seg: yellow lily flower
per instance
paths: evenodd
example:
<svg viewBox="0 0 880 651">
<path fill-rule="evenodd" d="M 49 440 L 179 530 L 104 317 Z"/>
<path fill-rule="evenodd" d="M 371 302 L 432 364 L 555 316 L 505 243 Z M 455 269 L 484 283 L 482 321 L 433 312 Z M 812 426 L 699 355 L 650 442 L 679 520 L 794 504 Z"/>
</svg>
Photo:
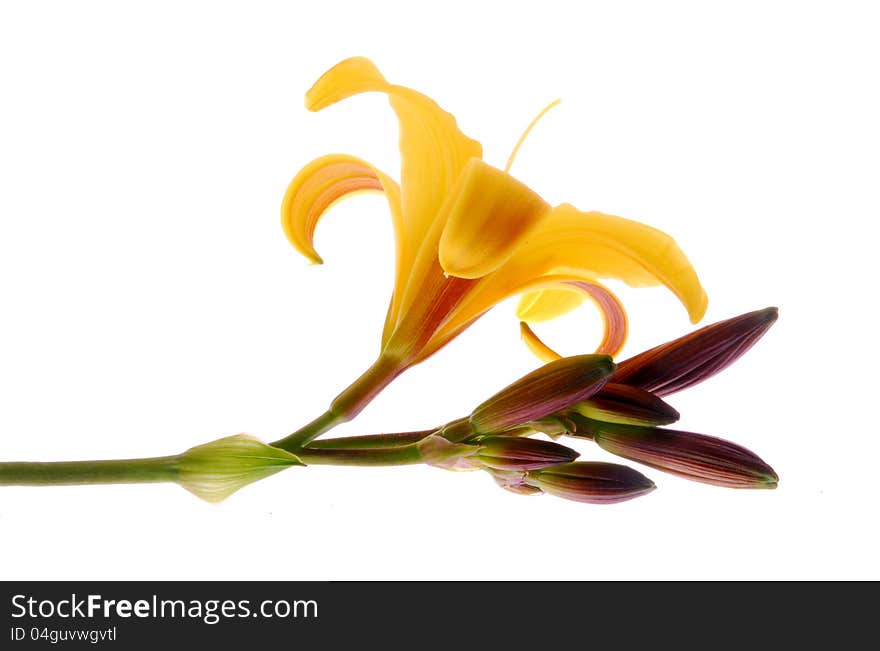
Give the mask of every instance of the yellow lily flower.
<svg viewBox="0 0 880 651">
<path fill-rule="evenodd" d="M 517 313 L 523 322 L 550 320 L 573 309 L 586 297 L 597 305 L 605 320 L 605 335 L 596 352 L 613 355 L 622 347 L 626 333 L 626 314 L 615 295 L 597 281 L 603 278 L 618 279 L 637 287 L 666 285 L 685 306 L 693 323 L 705 313 L 707 298 L 689 261 L 669 235 L 641 223 L 597 212 L 583 212 L 568 204 L 553 207 L 513 176 L 482 161 L 482 145 L 462 133 L 453 117 L 428 97 L 409 88 L 389 83 L 370 60 L 359 56 L 342 61 L 325 73 L 306 94 L 306 108 L 315 112 L 361 92 L 385 92 L 400 123 L 401 184 L 363 160 L 342 153 L 320 157 L 303 168 L 290 183 L 282 204 L 282 221 L 286 235 L 295 248 L 315 264 L 323 262 L 312 242 L 318 219 L 338 200 L 362 191 L 382 191 L 389 203 L 396 241 L 396 279 L 384 327 L 380 356 L 374 366 L 336 399 L 327 414 L 288 438 L 302 445 L 335 424 L 350 419 L 402 371 L 433 354 L 501 300 L 523 293 Z M 551 351 L 532 335 L 526 339 L 534 351 L 552 358 Z"/>
</svg>

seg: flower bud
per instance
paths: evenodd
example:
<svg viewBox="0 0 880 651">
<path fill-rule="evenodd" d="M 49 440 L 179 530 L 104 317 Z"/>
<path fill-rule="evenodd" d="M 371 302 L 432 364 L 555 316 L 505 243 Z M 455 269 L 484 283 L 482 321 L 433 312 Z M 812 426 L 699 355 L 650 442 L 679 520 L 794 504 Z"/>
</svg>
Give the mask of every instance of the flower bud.
<svg viewBox="0 0 880 651">
<path fill-rule="evenodd" d="M 608 452 L 689 479 L 724 487 L 737 488 L 777 488 L 778 477 L 774 470 L 754 453 L 732 442 L 700 434 L 671 430 L 596 423 L 593 435 L 595 442 Z"/>
<path fill-rule="evenodd" d="M 662 397 L 689 387 L 706 379 L 726 368 L 748 350 L 765 333 L 778 317 L 777 308 L 771 307 L 742 315 L 707 326 L 687 335 L 644 352 L 619 364 L 611 382 L 638 387 Z"/>
<path fill-rule="evenodd" d="M 609 382 L 597 393 L 588 399 L 573 406 L 571 410 L 590 419 L 606 422 L 639 425 L 665 425 L 679 420 L 679 413 L 667 403 L 655 395 L 637 387 Z"/>
<path fill-rule="evenodd" d="M 581 502 L 599 504 L 610 504 L 625 501 L 652 491 L 656 487 L 652 481 L 637 471 L 622 465 L 600 462 L 574 462 L 528 472 L 525 482 L 533 487 L 540 488 L 543 492 L 567 499 Z"/>
<path fill-rule="evenodd" d="M 177 483 L 195 495 L 209 502 L 219 502 L 246 485 L 274 474 L 290 466 L 304 465 L 300 459 L 290 452 L 270 446 L 249 435 L 238 434 L 191 448 L 178 457 L 178 468 Z"/>
<path fill-rule="evenodd" d="M 552 442 L 522 437 L 496 436 L 488 436 L 479 440 L 479 449 L 475 457 L 484 467 L 496 470 L 507 471 L 516 471 L 531 470 L 573 461 L 579 456 L 578 452 L 565 446 Z"/>
<path fill-rule="evenodd" d="M 615 367 L 610 357 L 605 355 L 582 355 L 560 359 L 547 364 L 518 380 L 477 407 L 469 418 L 475 432 L 489 434 L 544 418 L 591 396 L 603 386 Z"/>
</svg>

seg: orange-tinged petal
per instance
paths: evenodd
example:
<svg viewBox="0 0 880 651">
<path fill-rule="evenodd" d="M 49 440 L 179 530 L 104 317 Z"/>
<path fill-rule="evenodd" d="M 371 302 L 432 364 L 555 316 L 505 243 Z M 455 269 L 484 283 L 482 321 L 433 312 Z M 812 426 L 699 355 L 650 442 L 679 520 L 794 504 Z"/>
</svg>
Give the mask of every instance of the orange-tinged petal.
<svg viewBox="0 0 880 651">
<path fill-rule="evenodd" d="M 395 233 L 399 247 L 402 242 L 399 187 L 392 179 L 367 163 L 355 157 L 341 154 L 333 154 L 316 159 L 304 167 L 289 184 L 282 203 L 281 215 L 283 228 L 288 239 L 299 252 L 317 265 L 323 262 L 313 245 L 314 233 L 319 219 L 334 203 L 349 195 L 365 191 L 384 191 L 390 205 Z"/>
<path fill-rule="evenodd" d="M 435 231 L 428 237 L 431 225 L 451 188 L 469 159 L 482 156 L 482 146 L 460 132 L 454 117 L 442 109 L 431 99 L 408 88 L 388 83 L 373 63 L 362 57 L 355 57 L 341 62 L 324 74 L 306 94 L 306 106 L 311 110 L 318 110 L 358 93 L 377 91 L 387 93 L 400 123 L 401 176 L 404 243 L 400 268 L 410 273 L 398 276 L 395 294 L 401 293 L 408 281 L 413 287 L 388 323 L 393 322 L 418 293 L 422 278 L 430 266 L 430 261 L 413 269 L 419 247 L 429 247 L 436 252 L 440 231 Z"/>
<path fill-rule="evenodd" d="M 605 326 L 605 335 L 596 353 L 615 355 L 625 342 L 627 325 L 623 307 L 612 293 L 589 276 L 575 270 L 568 270 L 564 273 L 529 278 L 504 276 L 501 272 L 506 266 L 477 282 L 476 286 L 467 288 L 466 294 L 450 313 L 418 357 L 419 361 L 424 360 L 458 335 L 489 309 L 503 300 L 519 293 L 570 286 L 572 290 L 582 292 L 599 307 Z M 555 359 L 555 352 L 547 348 L 549 360 Z"/>
<path fill-rule="evenodd" d="M 471 159 L 462 173 L 461 182 L 456 185 L 456 194 L 449 197 L 450 203 L 439 245 L 439 261 L 445 272 L 453 276 L 472 279 L 481 277 L 495 270 L 509 258 L 531 231 L 550 210 L 550 206 L 532 190 L 509 175 L 477 159 Z"/>
<path fill-rule="evenodd" d="M 549 289 L 529 293 L 529 295 L 538 295 L 542 298 L 553 298 L 558 294 L 578 292 L 577 296 L 590 299 L 600 311 L 604 327 L 603 339 L 595 352 L 614 356 L 618 354 L 625 343 L 628 330 L 626 312 L 616 295 L 599 283 L 573 281 L 558 284 L 567 289 Z M 557 352 L 545 344 L 525 322 L 521 322 L 520 327 L 522 337 L 529 350 L 544 362 L 562 357 Z M 548 310 L 559 305 L 548 299 L 546 306 L 547 310 L 535 305 L 535 313 L 544 318 L 535 320 L 545 320 L 553 318 L 561 313 L 553 313 Z M 561 307 L 568 307 L 564 303 Z M 518 316 L 522 317 L 519 311 Z"/>
</svg>

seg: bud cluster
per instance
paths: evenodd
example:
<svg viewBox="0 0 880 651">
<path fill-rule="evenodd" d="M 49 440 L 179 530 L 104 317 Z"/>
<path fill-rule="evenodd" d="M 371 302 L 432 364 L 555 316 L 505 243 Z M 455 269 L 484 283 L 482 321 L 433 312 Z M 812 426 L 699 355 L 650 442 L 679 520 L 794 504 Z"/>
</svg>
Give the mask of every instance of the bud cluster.
<svg viewBox="0 0 880 651">
<path fill-rule="evenodd" d="M 656 485 L 638 471 L 617 464 L 575 461 L 579 453 L 558 443 L 527 438 L 536 431 L 555 438 L 566 435 L 592 440 L 609 453 L 685 478 L 730 488 L 775 488 L 779 479 L 774 470 L 758 456 L 737 444 L 714 437 L 664 428 L 679 419 L 679 413 L 662 397 L 691 386 L 723 370 L 750 348 L 777 319 L 776 308 L 768 308 L 713 324 L 615 365 L 607 355 L 584 355 L 556 360 L 516 381 L 481 404 L 471 414 L 419 443 L 426 463 L 449 469 L 486 470 L 502 488 L 520 494 L 548 494 L 588 503 L 615 503 L 649 493 Z"/>
</svg>

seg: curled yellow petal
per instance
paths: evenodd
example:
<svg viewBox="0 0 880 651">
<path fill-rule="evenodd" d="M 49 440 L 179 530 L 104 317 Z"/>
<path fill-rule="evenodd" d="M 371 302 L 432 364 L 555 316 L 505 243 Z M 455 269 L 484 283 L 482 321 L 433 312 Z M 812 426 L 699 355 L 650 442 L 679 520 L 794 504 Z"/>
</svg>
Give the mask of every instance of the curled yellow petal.
<svg viewBox="0 0 880 651">
<path fill-rule="evenodd" d="M 449 196 L 445 225 L 439 244 L 439 262 L 447 274 L 463 278 L 479 278 L 495 270 L 509 258 L 527 235 L 550 210 L 550 206 L 533 191 L 509 175 L 477 159 L 472 159 L 464 169 L 454 195 Z"/>
<path fill-rule="evenodd" d="M 659 230 L 638 222 L 597 212 L 583 212 L 565 203 L 552 210 L 528 239 L 499 271 L 497 275 L 509 277 L 505 284 L 513 283 L 515 278 L 530 278 L 563 270 L 576 270 L 597 279 L 608 278 L 619 279 L 634 287 L 664 285 L 676 295 L 686 308 L 692 321 L 697 323 L 706 311 L 707 297 L 692 266 L 685 255 L 670 236 Z"/>
<path fill-rule="evenodd" d="M 289 184 L 282 203 L 281 215 L 283 228 L 288 239 L 298 251 L 315 264 L 322 264 L 322 259 L 313 246 L 314 231 L 320 218 L 328 208 L 341 199 L 354 193 L 369 191 L 385 192 L 391 209 L 393 223 L 399 247 L 402 238 L 400 234 L 401 224 L 399 188 L 393 180 L 367 163 L 352 156 L 333 154 L 316 159 L 304 167 Z"/>
<path fill-rule="evenodd" d="M 417 220 L 425 212 L 433 216 L 442 204 L 448 191 L 469 159 L 482 156 L 482 147 L 478 142 L 467 137 L 459 130 L 455 118 L 430 98 L 407 87 L 389 83 L 369 59 L 362 57 L 352 57 L 341 62 L 323 74 L 306 94 L 306 107 L 312 111 L 318 111 L 351 96 L 366 92 L 383 92 L 387 94 L 400 123 L 400 145 L 402 161 L 401 185 L 413 187 L 404 198 L 404 212 L 409 220 Z M 419 233 L 426 231 L 431 219 L 426 224 L 410 224 Z"/>
<path fill-rule="evenodd" d="M 337 102 L 356 94 L 373 91 L 386 91 L 389 85 L 377 67 L 368 59 L 364 57 L 353 57 L 342 61 L 323 74 L 307 92 L 305 98 L 306 108 L 311 111 L 318 111 Z"/>
<path fill-rule="evenodd" d="M 415 299 L 431 261 L 427 260 L 423 266 L 414 264 L 420 247 L 436 249 L 440 231 L 430 227 L 451 188 L 469 159 L 482 156 L 482 146 L 459 131 L 455 118 L 428 97 L 408 88 L 387 82 L 376 66 L 365 57 L 354 57 L 341 62 L 325 73 L 306 94 L 306 107 L 315 112 L 348 97 L 361 93 L 375 91 L 387 93 L 400 125 L 402 207 L 404 244 L 400 249 L 402 256 L 398 269 L 409 270 L 408 274 L 398 274 L 395 295 L 402 295 L 404 285 L 412 286 L 401 305 L 396 306 L 391 317 L 406 309 L 406 304 Z"/>
<path fill-rule="evenodd" d="M 520 331 L 521 337 L 529 350 L 539 359 L 544 363 L 548 363 L 563 358 L 560 354 L 545 344 L 534 332 L 527 323 L 520 321 Z"/>
</svg>

